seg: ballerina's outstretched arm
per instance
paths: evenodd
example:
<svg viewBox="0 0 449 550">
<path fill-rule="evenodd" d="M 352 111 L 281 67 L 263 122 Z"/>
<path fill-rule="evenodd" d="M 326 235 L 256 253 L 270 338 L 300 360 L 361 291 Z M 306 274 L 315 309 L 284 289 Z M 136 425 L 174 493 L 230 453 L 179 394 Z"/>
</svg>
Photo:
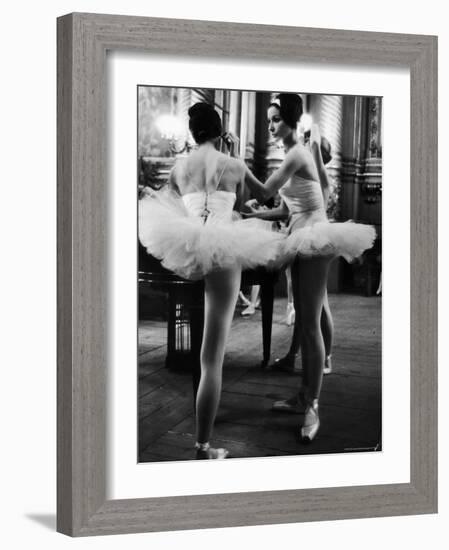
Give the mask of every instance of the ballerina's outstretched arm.
<svg viewBox="0 0 449 550">
<path fill-rule="evenodd" d="M 258 201 L 264 203 L 275 195 L 280 188 L 285 184 L 292 175 L 303 167 L 306 163 L 302 154 L 296 148 L 289 151 L 279 167 L 273 173 L 264 184 L 258 180 L 242 160 L 244 167 L 244 182 Z M 232 156 L 236 156 L 238 148 L 236 144 L 238 144 L 238 138 L 229 132 L 226 137 L 230 143 L 230 152 Z"/>
<path fill-rule="evenodd" d="M 260 202 L 264 203 L 275 195 L 280 188 L 285 184 L 294 173 L 301 169 L 305 164 L 303 156 L 295 149 L 288 152 L 285 158 L 280 165 L 267 180 L 265 184 L 264 184 L 254 176 L 247 166 L 246 168 L 245 175 L 245 182 L 254 195 Z"/>
<path fill-rule="evenodd" d="M 247 218 L 256 218 L 269 221 L 283 221 L 287 219 L 289 214 L 288 209 L 283 200 L 278 207 L 270 209 L 258 209 L 253 207 L 247 203 L 247 206 L 251 209 L 250 213 L 245 212 L 241 212 L 242 217 Z"/>
</svg>

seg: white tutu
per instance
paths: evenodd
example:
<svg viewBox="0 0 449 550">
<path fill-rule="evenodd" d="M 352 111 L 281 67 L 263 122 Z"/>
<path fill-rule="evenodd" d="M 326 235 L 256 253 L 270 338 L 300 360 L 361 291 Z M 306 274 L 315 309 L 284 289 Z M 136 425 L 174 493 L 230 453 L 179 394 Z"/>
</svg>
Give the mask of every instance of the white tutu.
<svg viewBox="0 0 449 550">
<path fill-rule="evenodd" d="M 286 239 L 285 248 L 285 253 L 288 258 L 297 255 L 304 257 L 319 256 L 342 256 L 349 262 L 362 255 L 365 250 L 369 249 L 373 246 L 376 236 L 376 231 L 372 226 L 349 221 L 341 223 L 332 223 L 325 220 L 309 224 L 302 227 L 294 228 Z"/>
<path fill-rule="evenodd" d="M 269 229 L 266 223 L 255 219 L 233 220 L 232 207 L 235 201 L 235 194 L 224 191 L 217 191 L 209 196 L 209 215 L 206 222 L 195 210 L 196 205 L 190 206 L 194 201 L 184 202 L 180 196 L 169 192 L 157 192 L 144 198 L 139 201 L 139 238 L 148 253 L 159 259 L 164 267 L 187 279 L 200 279 L 209 272 L 225 268 L 239 266 L 243 269 L 250 269 L 260 266 L 274 267 L 283 256 L 283 244 L 286 236 Z M 197 193 L 190 193 L 195 202 L 203 204 L 205 194 Z"/>
<path fill-rule="evenodd" d="M 296 255 L 304 257 L 323 256 L 341 256 L 350 262 L 361 255 L 366 250 L 373 246 L 376 235 L 374 227 L 350 221 L 339 223 L 329 222 L 325 211 L 321 186 L 318 181 L 307 179 L 295 175 L 280 189 L 280 194 L 291 214 L 288 229 L 289 234 L 285 244 L 286 257 L 290 260 Z"/>
</svg>

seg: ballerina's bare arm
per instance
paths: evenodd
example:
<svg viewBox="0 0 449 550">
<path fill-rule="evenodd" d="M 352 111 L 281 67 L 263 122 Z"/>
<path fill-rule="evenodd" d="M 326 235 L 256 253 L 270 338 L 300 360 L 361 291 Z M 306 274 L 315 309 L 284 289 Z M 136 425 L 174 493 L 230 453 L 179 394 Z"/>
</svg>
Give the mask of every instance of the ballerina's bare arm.
<svg viewBox="0 0 449 550">
<path fill-rule="evenodd" d="M 285 158 L 279 167 L 268 179 L 264 184 L 254 176 L 243 160 L 241 161 L 244 172 L 243 183 L 246 184 L 254 196 L 259 202 L 264 203 L 276 194 L 276 193 L 288 180 L 293 174 L 307 164 L 303 151 L 293 147 L 287 154 Z M 238 141 L 238 137 L 228 131 L 227 136 L 229 142 L 233 144 L 230 150 L 232 156 L 237 157 Z"/>
<path fill-rule="evenodd" d="M 317 170 L 325 206 L 328 201 L 330 193 L 331 183 L 327 170 L 324 163 L 321 151 L 321 138 L 318 125 L 317 124 L 313 124 L 311 129 L 310 146 L 311 151 Z"/>
<path fill-rule="evenodd" d="M 264 220 L 273 221 L 282 221 L 288 219 L 289 212 L 287 207 L 283 200 L 278 207 L 270 209 L 260 210 L 253 209 L 250 213 L 241 212 L 241 215 L 245 218 L 256 218 Z"/>
<path fill-rule="evenodd" d="M 262 204 L 275 195 L 278 190 L 285 184 L 292 175 L 303 167 L 306 163 L 302 152 L 296 148 L 294 148 L 288 152 L 285 158 L 277 170 L 276 169 L 264 184 L 257 179 L 247 167 L 245 173 L 245 182 L 253 194 Z"/>
</svg>

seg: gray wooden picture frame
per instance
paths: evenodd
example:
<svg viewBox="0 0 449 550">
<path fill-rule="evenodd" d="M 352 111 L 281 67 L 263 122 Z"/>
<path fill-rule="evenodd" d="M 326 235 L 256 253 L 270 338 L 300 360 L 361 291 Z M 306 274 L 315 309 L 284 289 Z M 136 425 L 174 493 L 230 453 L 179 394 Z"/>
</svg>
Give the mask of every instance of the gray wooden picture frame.
<svg viewBox="0 0 449 550">
<path fill-rule="evenodd" d="M 57 531 L 74 536 L 206 528 L 432 513 L 437 511 L 437 38 L 433 36 L 395 34 L 106 15 L 74 13 L 58 19 L 58 442 Z M 411 396 L 410 483 L 224 494 L 118 500 L 106 500 L 106 381 L 108 362 L 106 325 L 107 305 L 107 252 L 106 103 L 106 54 L 107 50 L 133 50 L 139 52 L 218 57 L 232 59 L 240 57 L 276 61 L 344 63 L 409 67 L 411 76 L 411 296 Z"/>
</svg>

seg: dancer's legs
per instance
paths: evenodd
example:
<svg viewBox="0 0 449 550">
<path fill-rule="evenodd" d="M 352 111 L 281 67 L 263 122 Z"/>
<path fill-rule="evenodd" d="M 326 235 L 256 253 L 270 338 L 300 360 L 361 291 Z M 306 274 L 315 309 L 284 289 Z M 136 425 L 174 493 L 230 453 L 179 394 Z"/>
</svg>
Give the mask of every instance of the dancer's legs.
<svg viewBox="0 0 449 550">
<path fill-rule="evenodd" d="M 258 300 L 260 288 L 260 285 L 254 285 L 251 287 L 250 300 L 247 307 L 241 313 L 242 316 L 249 316 L 254 314 L 256 310 L 256 308 L 258 304 Z"/>
<path fill-rule="evenodd" d="M 287 296 L 286 319 L 286 324 L 289 326 L 294 324 L 295 318 L 295 311 L 293 301 L 293 295 L 291 275 L 291 270 L 290 266 L 286 266 L 285 273 L 287 285 Z"/>
<path fill-rule="evenodd" d="M 295 321 L 290 348 L 287 355 L 294 358 L 298 353 L 302 342 L 302 337 L 301 326 L 302 322 L 301 318 L 300 297 L 300 292 L 299 288 L 300 280 L 300 261 L 297 257 L 290 266 L 292 293 L 293 302 L 295 310 Z"/>
<path fill-rule="evenodd" d="M 334 327 L 333 320 L 329 304 L 327 290 L 326 290 L 323 302 L 323 305 L 321 317 L 321 329 L 323 337 L 326 357 L 329 357 L 331 354 L 333 341 Z"/>
<path fill-rule="evenodd" d="M 197 394 L 196 409 L 196 421 L 197 443 L 207 443 L 210 438 L 220 398 L 222 379 L 222 368 L 225 348 L 239 291 L 241 275 L 240 269 L 228 269 L 209 274 L 205 279 L 205 321 L 200 360 L 201 364 L 201 377 Z"/>
<path fill-rule="evenodd" d="M 318 257 L 309 259 L 300 259 L 298 263 L 293 265 L 292 280 L 298 283 L 293 286 L 295 293 L 295 308 L 298 307 L 301 327 L 301 347 L 303 370 L 310 399 L 318 399 L 321 388 L 325 354 L 325 349 L 323 337 L 321 330 L 321 316 L 326 293 L 328 271 L 330 262 L 329 258 Z"/>
<path fill-rule="evenodd" d="M 293 305 L 293 296 L 292 281 L 291 270 L 290 266 L 287 266 L 285 270 L 286 281 L 287 285 L 287 303 Z"/>
<path fill-rule="evenodd" d="M 295 312 L 294 319 L 294 324 L 292 338 L 289 350 L 285 356 L 279 359 L 276 359 L 272 365 L 273 368 L 283 370 L 290 371 L 294 370 L 296 357 L 297 357 L 301 343 L 300 317 L 299 313 L 299 309 L 297 309 L 298 303 L 295 304 L 295 295 L 298 295 L 293 286 L 297 285 L 297 276 L 292 278 L 293 265 L 297 265 L 298 259 L 295 259 L 292 265 L 286 269 L 288 301 L 290 305 L 290 300 Z"/>
<path fill-rule="evenodd" d="M 302 386 L 297 394 L 288 399 L 279 400 L 273 403 L 272 410 L 293 413 L 304 412 L 304 407 L 308 407 L 315 400 L 319 397 L 325 360 L 325 347 L 321 330 L 321 319 L 324 314 L 324 303 L 327 299 L 326 287 L 329 262 L 328 258 L 302 259 L 297 258 L 292 265 L 292 285 L 296 315 L 294 332 L 290 350 L 297 353 L 301 346 L 303 374 L 302 379 Z M 312 419 L 308 418 L 306 409 L 305 423 L 309 426 L 302 429 L 302 437 L 312 440 L 319 426 L 317 409 L 311 412 Z M 329 319 L 332 320 L 327 302 Z M 331 337 L 327 341 L 331 343 Z"/>
<path fill-rule="evenodd" d="M 260 285 L 253 285 L 251 291 L 251 298 L 250 296 L 251 306 L 252 304 L 254 308 L 255 306 L 256 308 L 260 290 Z"/>
<path fill-rule="evenodd" d="M 327 290 L 324 299 L 320 322 L 325 348 L 325 355 L 326 359 L 331 356 L 332 351 L 334 328 L 333 319 L 328 300 Z M 291 365 L 293 367 L 295 359 L 297 356 L 302 343 L 301 332 L 301 319 L 300 314 L 295 314 L 295 320 L 291 343 L 289 350 L 284 358 L 280 360 L 287 365 Z M 295 312 L 299 311 L 299 300 L 296 300 Z"/>
<path fill-rule="evenodd" d="M 321 327 L 321 316 L 326 292 L 328 272 L 330 259 L 317 257 L 309 259 L 300 259 L 297 274 L 299 284 L 295 287 L 299 297 L 299 309 L 301 321 L 301 349 L 303 369 L 303 382 L 305 386 L 303 392 L 306 409 L 305 408 L 304 420 L 300 431 L 301 439 L 306 442 L 314 439 L 318 431 L 320 424 L 318 412 L 318 401 L 321 389 L 325 356 L 325 349 Z"/>
<path fill-rule="evenodd" d="M 321 315 L 320 324 L 324 342 L 326 357 L 330 356 L 332 348 L 333 342 L 334 327 L 333 320 L 328 299 L 327 289 L 326 289 L 323 301 L 323 305 Z M 295 324 L 290 348 L 287 355 L 292 357 L 298 354 L 301 343 L 301 315 L 299 314 L 295 319 Z M 300 301 L 297 297 L 295 307 L 296 312 L 300 310 Z M 299 281 L 299 272 L 294 280 Z M 297 291 L 297 296 L 300 294 Z"/>
<path fill-rule="evenodd" d="M 243 293 L 243 291 L 240 291 L 239 294 L 239 296 L 242 302 L 245 306 L 249 306 L 250 304 L 250 300 L 247 299 Z"/>
</svg>

